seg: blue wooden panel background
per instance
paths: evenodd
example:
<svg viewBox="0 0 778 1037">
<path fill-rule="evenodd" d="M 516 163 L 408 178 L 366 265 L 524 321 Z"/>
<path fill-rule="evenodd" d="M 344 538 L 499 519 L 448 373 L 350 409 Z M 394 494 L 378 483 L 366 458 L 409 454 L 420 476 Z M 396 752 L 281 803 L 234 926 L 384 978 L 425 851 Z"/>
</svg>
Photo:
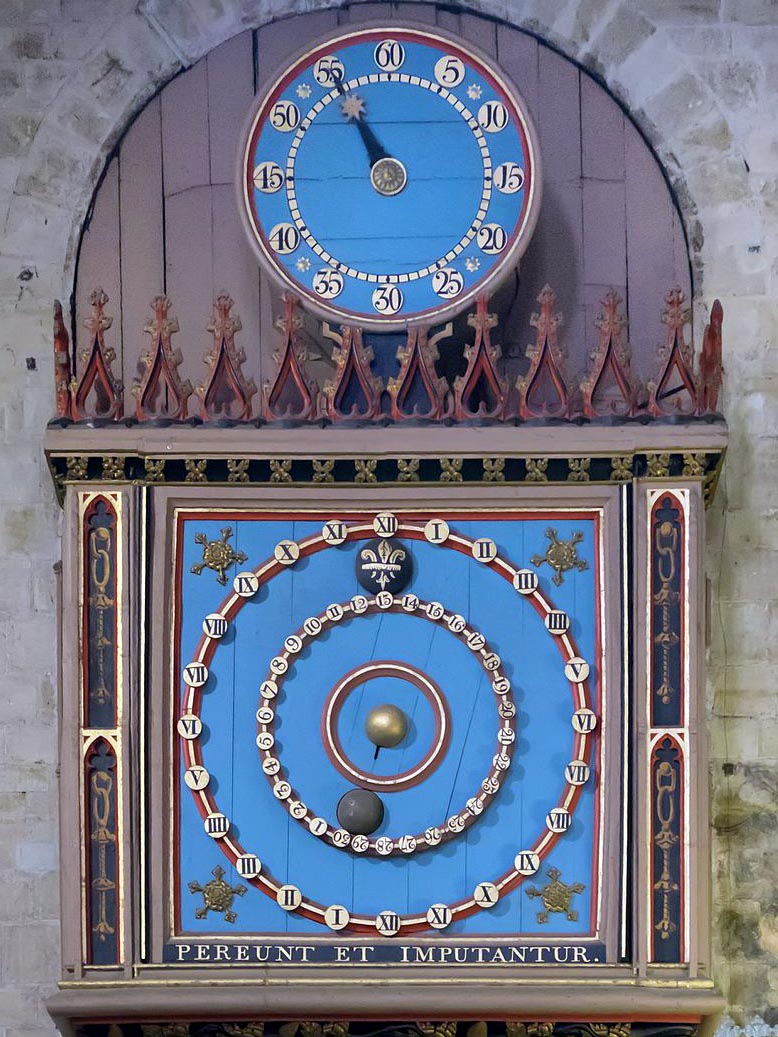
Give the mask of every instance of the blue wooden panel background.
<svg viewBox="0 0 778 1037">
<path fill-rule="evenodd" d="M 491 807 L 464 833 L 443 846 L 401 859 L 360 858 L 326 845 L 293 820 L 275 798 L 261 769 L 255 737 L 259 685 L 287 636 L 333 601 L 344 601 L 361 591 L 353 571 L 358 542 L 322 551 L 281 572 L 246 603 L 215 653 L 203 698 L 203 758 L 218 808 L 231 819 L 234 833 L 247 852 L 255 852 L 275 879 L 300 886 L 306 896 L 325 905 L 339 902 L 360 915 L 391 908 L 403 914 L 468 897 L 478 881 L 493 880 L 511 867 L 516 851 L 531 847 L 544 829 L 546 812 L 557 803 L 573 748 L 572 699 L 559 650 L 534 609 L 507 581 L 460 552 L 406 539 L 415 559 L 412 592 L 462 613 L 502 657 L 518 706 L 518 739 L 511 769 Z M 291 783 L 306 804 L 334 823 L 337 801 L 350 786 L 326 757 L 319 730 L 322 707 L 334 683 L 354 667 L 376 658 L 409 662 L 430 674 L 448 699 L 453 723 L 452 741 L 441 765 L 420 786 L 382 795 L 387 811 L 380 833 L 394 837 L 442 822 L 477 792 L 495 751 L 497 720 L 495 696 L 473 653 L 448 631 L 416 615 L 382 614 L 351 618 L 307 645 L 287 675 L 277 703 L 277 751 Z M 562 516 L 507 520 L 490 515 L 470 521 L 451 521 L 451 528 L 471 537 L 491 536 L 505 558 L 524 566 L 547 546 L 545 531 L 551 524 L 563 539 L 582 530 L 579 556 L 590 561 L 587 571 L 566 573 L 562 587 L 553 586 L 547 566 L 539 568 L 542 590 L 554 605 L 568 612 L 580 654 L 594 665 L 598 594 L 594 570 L 594 521 Z M 590 931 L 595 792 L 593 779 L 584 789 L 571 826 L 527 885 L 545 885 L 548 866 L 559 867 L 564 882 L 585 882 L 586 890 L 574 898 L 578 922 L 555 913 L 547 925 L 537 923 L 540 900 L 529 900 L 522 886 L 505 896 L 496 907 L 450 925 L 444 935 L 582 933 Z M 184 932 L 328 933 L 322 926 L 281 910 L 272 899 L 253 887 L 234 906 L 239 919 L 232 925 L 213 913 L 203 921 L 193 916 L 202 899 L 187 890 L 189 880 L 206 881 L 216 863 L 226 868 L 228 881 L 241 882 L 216 843 L 206 835 L 191 794 L 181 781 L 181 919 Z M 259 566 L 282 538 L 298 539 L 321 530 L 322 522 L 237 518 L 233 521 L 186 519 L 183 536 L 182 666 L 193 656 L 205 614 L 217 609 L 226 596 L 214 573 L 190 574 L 203 549 L 193 541 L 196 531 L 215 538 L 228 523 L 234 530 L 233 545 L 249 556 L 242 569 Z M 402 771 L 425 755 L 432 729 L 432 710 L 412 686 L 386 677 L 354 690 L 339 723 L 344 748 L 356 761 L 369 762 L 373 752 L 362 728 L 366 711 L 381 701 L 394 702 L 413 716 L 408 744 L 380 753 L 375 773 Z"/>
</svg>

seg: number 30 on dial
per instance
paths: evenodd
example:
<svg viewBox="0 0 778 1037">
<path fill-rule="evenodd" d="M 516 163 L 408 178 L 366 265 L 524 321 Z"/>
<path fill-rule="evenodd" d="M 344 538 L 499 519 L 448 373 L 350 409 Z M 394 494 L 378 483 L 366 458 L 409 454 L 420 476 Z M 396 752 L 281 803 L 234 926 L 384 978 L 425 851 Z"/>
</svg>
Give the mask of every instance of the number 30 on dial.
<svg viewBox="0 0 778 1037">
<path fill-rule="evenodd" d="M 535 135 L 523 101 L 497 64 L 454 38 L 433 30 L 395 26 L 338 33 L 280 70 L 252 109 L 242 144 L 239 183 L 240 206 L 249 237 L 263 265 L 284 287 L 297 293 L 321 316 L 357 322 L 374 330 L 397 330 L 413 320 L 440 321 L 465 308 L 512 270 L 529 243 L 540 204 L 540 164 Z"/>
</svg>

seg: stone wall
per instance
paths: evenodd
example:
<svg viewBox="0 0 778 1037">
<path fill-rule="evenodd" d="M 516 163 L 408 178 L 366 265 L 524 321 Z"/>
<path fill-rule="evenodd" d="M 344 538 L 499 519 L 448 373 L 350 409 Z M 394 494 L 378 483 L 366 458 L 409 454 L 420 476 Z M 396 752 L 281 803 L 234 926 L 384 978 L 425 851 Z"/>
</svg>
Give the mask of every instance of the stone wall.
<svg viewBox="0 0 778 1037">
<path fill-rule="evenodd" d="M 778 1023 L 778 885 L 773 878 L 778 841 L 778 698 L 771 684 L 778 661 L 778 605 L 774 602 L 778 555 L 778 151 L 778 4 L 773 0 L 474 0 L 463 6 L 533 29 L 600 74 L 640 122 L 676 183 L 694 250 L 700 318 L 717 295 L 725 309 L 725 407 L 733 436 L 721 487 L 710 517 L 708 563 L 712 581 L 709 710 L 713 804 L 715 975 L 731 1006 L 726 1033 L 766 1037 Z M 0 1037 L 53 1032 L 40 999 L 53 989 L 58 974 L 54 652 L 54 579 L 59 517 L 41 450 L 41 433 L 53 409 L 51 301 L 69 296 L 79 231 L 107 152 L 135 113 L 162 82 L 235 32 L 287 13 L 331 5 L 305 0 L 3 0 L 0 4 L 0 199 L 3 227 L 0 255 L 2 473 L 0 477 L 0 673 L 3 685 L 0 731 Z"/>
</svg>

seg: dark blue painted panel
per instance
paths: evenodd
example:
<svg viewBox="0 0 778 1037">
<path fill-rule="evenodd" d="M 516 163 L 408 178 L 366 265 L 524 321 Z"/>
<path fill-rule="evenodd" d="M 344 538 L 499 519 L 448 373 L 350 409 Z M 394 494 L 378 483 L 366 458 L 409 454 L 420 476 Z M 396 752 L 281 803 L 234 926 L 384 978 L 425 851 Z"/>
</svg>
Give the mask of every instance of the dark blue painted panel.
<svg viewBox="0 0 778 1037">
<path fill-rule="evenodd" d="M 518 708 L 517 743 L 511 768 L 493 803 L 465 832 L 444 845 L 402 858 L 361 857 L 325 844 L 293 819 L 274 797 L 255 744 L 258 689 L 285 638 L 333 601 L 343 602 L 361 591 L 353 572 L 357 542 L 326 549 L 281 572 L 243 606 L 214 655 L 202 702 L 202 752 L 217 807 L 231 819 L 233 833 L 247 852 L 256 852 L 275 880 L 297 884 L 309 900 L 346 905 L 354 913 L 373 915 L 383 909 L 422 914 L 431 903 L 467 899 L 478 882 L 493 880 L 511 868 L 516 851 L 534 845 L 565 785 L 564 768 L 573 756 L 572 697 L 557 645 L 530 604 L 496 573 L 460 552 L 405 538 L 414 556 L 414 578 L 408 590 L 462 614 L 502 658 Z M 418 785 L 382 795 L 386 815 L 378 833 L 396 837 L 441 824 L 476 794 L 496 752 L 497 700 L 475 654 L 448 630 L 418 615 L 383 613 L 354 616 L 309 642 L 290 667 L 276 701 L 275 749 L 290 783 L 309 808 L 335 825 L 338 798 L 352 786 L 327 757 L 320 733 L 321 713 L 332 687 L 352 669 L 371 660 L 396 660 L 416 666 L 434 681 L 448 701 L 452 723 L 451 744 L 439 765 Z M 592 929 L 592 870 L 595 821 L 595 777 L 584 787 L 570 826 L 533 877 L 503 897 L 495 908 L 452 923 L 444 935 L 586 933 Z M 377 775 L 404 771 L 423 757 L 433 734 L 433 710 L 414 686 L 385 676 L 352 691 L 337 725 L 343 747 L 352 760 Z M 233 906 L 238 918 L 231 924 L 218 912 L 196 919 L 203 898 L 186 889 L 192 879 L 204 884 L 217 864 L 233 886 L 241 881 L 216 843 L 206 835 L 191 793 L 181 782 L 181 931 L 328 934 L 318 923 L 281 911 L 274 900 L 252 886 Z M 241 569 L 256 569 L 282 538 L 297 540 L 321 530 L 322 520 L 299 522 L 235 517 L 234 521 L 189 519 L 183 525 L 181 664 L 190 660 L 200 639 L 202 619 L 225 599 L 225 592 L 210 569 L 195 577 L 189 570 L 202 557 L 195 532 L 214 538 L 228 525 L 234 530 L 233 547 L 249 556 Z M 537 569 L 546 599 L 568 612 L 579 653 L 595 667 L 597 591 L 594 568 L 594 520 L 556 516 L 552 522 L 561 540 L 583 531 L 578 553 L 589 568 L 568 573 L 557 588 L 546 565 Z M 470 537 L 493 537 L 503 557 L 520 567 L 545 550 L 548 518 L 498 519 L 490 515 L 481 520 L 450 522 L 452 529 Z M 411 716 L 410 736 L 400 747 L 381 750 L 377 762 L 363 728 L 367 711 L 379 702 L 394 702 Z M 546 886 L 548 867 L 559 868 L 563 882 L 585 885 L 573 898 L 576 921 L 558 913 L 538 922 L 543 904 L 528 897 L 525 888 Z"/>
</svg>

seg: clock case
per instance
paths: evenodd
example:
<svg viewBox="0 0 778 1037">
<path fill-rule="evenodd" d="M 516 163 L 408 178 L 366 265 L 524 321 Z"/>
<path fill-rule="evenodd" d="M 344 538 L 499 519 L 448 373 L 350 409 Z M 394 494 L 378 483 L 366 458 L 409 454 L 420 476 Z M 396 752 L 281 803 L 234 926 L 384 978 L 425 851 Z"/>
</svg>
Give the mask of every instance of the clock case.
<svg viewBox="0 0 778 1037">
<path fill-rule="evenodd" d="M 48 1008 L 66 1033 L 73 1020 L 278 1017 L 421 1018 L 445 1014 L 455 1018 L 580 1018 L 697 1020 L 718 1010 L 721 1002 L 708 976 L 707 772 L 704 739 L 699 737 L 704 647 L 702 544 L 703 489 L 701 479 L 637 479 L 619 484 L 430 484 L 321 485 L 311 481 L 280 485 L 272 480 L 262 487 L 136 485 L 74 482 L 66 485 L 61 603 L 61 775 L 63 947 L 64 981 Z M 602 964 L 323 966 L 166 963 L 164 949 L 170 940 L 171 838 L 171 761 L 173 536 L 177 511 L 194 508 L 215 514 L 236 509 L 294 512 L 460 511 L 593 509 L 602 516 L 605 666 L 613 697 L 602 779 L 608 806 L 603 867 L 606 959 Z M 669 673 L 682 695 L 668 707 L 661 680 Z M 656 656 L 664 630 L 672 658 Z M 337 933 L 319 939 L 341 942 Z"/>
</svg>

